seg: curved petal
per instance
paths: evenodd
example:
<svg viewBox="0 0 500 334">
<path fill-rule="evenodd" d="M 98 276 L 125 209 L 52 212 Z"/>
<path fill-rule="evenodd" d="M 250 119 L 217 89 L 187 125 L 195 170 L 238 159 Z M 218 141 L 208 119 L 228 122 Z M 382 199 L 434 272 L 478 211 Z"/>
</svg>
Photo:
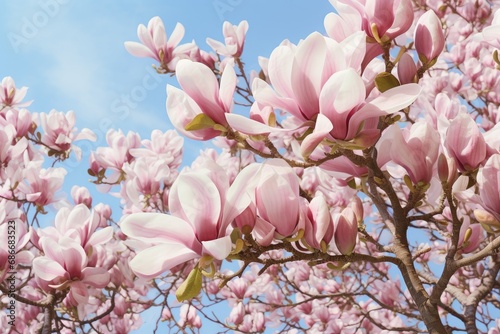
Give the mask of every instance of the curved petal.
<svg viewBox="0 0 500 334">
<path fill-rule="evenodd" d="M 45 281 L 49 282 L 58 277 L 64 277 L 67 273 L 65 269 L 61 265 L 55 261 L 46 257 L 38 257 L 33 260 L 33 270 L 36 276 Z"/>
<path fill-rule="evenodd" d="M 157 245 L 139 252 L 129 263 L 130 267 L 137 276 L 147 279 L 151 279 L 156 277 L 163 272 L 177 265 L 198 257 L 199 257 L 199 254 L 179 243 L 170 242 Z"/>
<path fill-rule="evenodd" d="M 322 114 L 319 114 L 316 120 L 315 128 L 314 128 L 313 132 L 304 139 L 301 144 L 301 153 L 303 157 L 308 157 L 321 142 L 323 139 L 327 138 L 328 134 L 333 129 L 333 125 L 327 117 Z"/>
<path fill-rule="evenodd" d="M 222 73 L 220 84 L 219 101 L 222 106 L 224 106 L 224 110 L 227 114 L 231 111 L 233 103 L 233 97 L 236 86 L 237 80 L 236 74 L 234 70 L 234 64 L 231 62 L 224 67 L 223 75 Z M 219 123 L 222 124 L 227 124 L 225 123 Z"/>
<path fill-rule="evenodd" d="M 110 281 L 110 275 L 106 269 L 102 268 L 87 267 L 82 270 L 82 277 L 81 281 L 95 288 L 104 288 Z"/>
<path fill-rule="evenodd" d="M 209 67 L 203 64 L 186 59 L 181 59 L 176 66 L 176 73 L 177 79 L 184 92 L 192 98 L 204 113 L 217 123 L 220 124 L 225 125 L 224 109 L 218 104 L 219 96 L 219 85 L 215 75 Z"/>
<path fill-rule="evenodd" d="M 141 57 L 156 58 L 156 55 L 148 48 L 144 45 L 140 43 L 136 42 L 128 41 L 124 43 L 124 45 L 127 51 L 132 55 L 136 57 Z"/>
<path fill-rule="evenodd" d="M 177 201 L 170 205 L 170 210 L 172 214 L 177 216 L 186 217 L 187 221 L 192 224 L 194 230 L 199 240 L 204 241 L 218 238 L 218 233 L 217 228 L 222 208 L 221 194 L 215 184 L 207 175 L 192 173 L 185 173 L 178 176 L 178 177 L 171 188 L 169 198 L 177 198 Z M 174 203 L 179 203 L 179 205 L 174 205 Z"/>
<path fill-rule="evenodd" d="M 202 242 L 203 248 L 203 254 L 207 254 L 213 257 L 218 260 L 224 260 L 229 254 L 231 252 L 232 244 L 230 236 L 227 236 L 213 240 L 205 241 Z"/>
<path fill-rule="evenodd" d="M 181 243 L 196 251 L 200 249 L 195 246 L 198 244 L 192 225 L 181 219 L 170 215 L 159 213 L 136 213 L 127 216 L 120 224 L 120 228 L 124 234 L 131 238 L 137 239 L 152 244 L 168 242 L 176 242 Z"/>
</svg>

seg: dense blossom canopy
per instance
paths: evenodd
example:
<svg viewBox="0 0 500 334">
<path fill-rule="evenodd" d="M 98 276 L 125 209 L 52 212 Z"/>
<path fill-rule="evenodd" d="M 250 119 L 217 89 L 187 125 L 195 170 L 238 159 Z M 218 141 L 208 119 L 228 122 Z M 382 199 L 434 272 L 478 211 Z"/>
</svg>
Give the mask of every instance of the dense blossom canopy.
<svg viewBox="0 0 500 334">
<path fill-rule="evenodd" d="M 438 333 L 457 332 L 499 334 L 500 256 L 500 1 L 331 0 L 332 12 L 324 18 L 325 32 L 313 32 L 295 45 L 286 39 L 258 63 L 262 68 L 251 71 L 244 67 L 245 49 L 255 47 L 244 42 L 251 29 L 246 21 L 222 24 L 223 41 L 207 38 L 208 50 L 193 42 L 182 44 L 185 26 L 168 21 L 171 32 L 168 36 L 161 18 L 155 17 L 137 29 L 139 42 L 125 42 L 125 49 L 134 56 L 153 58 L 158 75 L 174 74 L 179 84 L 166 86 L 166 115 L 176 129 L 154 130 L 148 140 L 136 133 L 108 130 L 107 145 L 91 152 L 88 171 L 97 190 L 121 198 L 122 211 L 113 213 L 108 203 L 96 203 L 92 196 L 94 186 L 74 186 L 68 199 L 58 195 L 68 171 L 56 165 L 73 154 L 81 158 L 78 141 L 97 139 L 90 129 L 77 129 L 75 113 L 55 111 L 32 113 L 24 98 L 27 92 L 7 76 L 0 84 L 0 303 L 0 326 L 5 333 L 127 333 L 142 326 L 141 314 L 150 309 L 172 331 L 199 332 L 211 321 L 223 332 L 350 333 Z M 215 144 L 201 152 L 189 167 L 181 168 L 184 137 Z M 39 224 L 49 210 L 55 210 L 54 224 Z"/>
</svg>

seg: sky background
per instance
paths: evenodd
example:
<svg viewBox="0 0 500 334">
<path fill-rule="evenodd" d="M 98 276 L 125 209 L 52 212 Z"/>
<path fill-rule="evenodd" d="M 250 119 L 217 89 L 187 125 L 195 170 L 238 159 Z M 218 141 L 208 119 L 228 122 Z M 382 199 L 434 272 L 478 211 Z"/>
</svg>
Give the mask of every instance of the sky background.
<svg viewBox="0 0 500 334">
<path fill-rule="evenodd" d="M 87 174 L 89 151 L 105 145 L 105 133 L 111 128 L 138 132 L 143 139 L 149 138 L 152 130 L 157 129 L 164 131 L 173 129 L 167 117 L 165 107 L 165 87 L 167 83 L 177 85 L 175 78 L 154 73 L 151 66 L 155 61 L 151 59 L 132 57 L 123 46 L 124 41 L 139 41 L 136 33 L 138 24 L 146 24 L 153 16 L 160 16 L 164 22 L 168 36 L 178 21 L 184 25 L 186 32 L 182 44 L 195 40 L 201 49 L 211 51 L 205 40 L 207 36 L 223 42 L 222 25 L 225 20 L 237 25 L 242 19 L 250 22 L 243 57 L 247 71 L 258 69 L 257 56 L 268 56 L 285 38 L 296 43 L 314 31 L 324 32 L 323 23 L 324 16 L 333 10 L 328 1 L 272 0 L 221 0 L 211 1 L 193 0 L 175 1 L 171 0 L 151 1 L 91 1 L 57 0 L 23 1 L 6 0 L 0 6 L 0 79 L 6 76 L 13 77 L 17 87 L 28 86 L 29 90 L 25 100 L 33 100 L 33 104 L 28 108 L 31 112 L 75 111 L 78 128 L 90 128 L 98 137 L 97 143 L 82 143 L 83 157 L 81 163 L 71 159 L 61 165 L 69 170 L 64 188 L 67 194 L 74 184 L 88 187 L 94 195 L 94 205 L 101 201 L 112 205 L 115 221 L 120 219 L 118 203 L 112 201 L 109 195 L 98 195 Z M 184 165 L 189 165 L 202 147 L 209 144 L 186 140 Z M 142 82 L 148 77 L 155 77 L 149 83 L 157 83 L 153 89 L 145 89 Z M 132 107 L 124 105 L 122 98 L 125 94 L 131 96 Z M 150 324 L 156 319 L 157 314 L 144 316 L 145 321 Z M 150 333 L 153 327 L 146 326 L 139 332 Z M 46 218 L 46 224 L 52 224 L 50 213 Z M 211 332 L 205 326 L 203 332 Z"/>
</svg>

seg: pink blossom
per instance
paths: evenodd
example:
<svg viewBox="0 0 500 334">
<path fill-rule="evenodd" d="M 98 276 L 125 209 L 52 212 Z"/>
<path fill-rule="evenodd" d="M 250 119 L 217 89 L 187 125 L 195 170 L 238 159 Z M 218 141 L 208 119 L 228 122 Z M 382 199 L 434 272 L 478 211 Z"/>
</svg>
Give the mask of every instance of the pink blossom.
<svg viewBox="0 0 500 334">
<path fill-rule="evenodd" d="M 320 249 L 326 250 L 326 246 L 329 244 L 333 237 L 334 231 L 334 226 L 332 217 L 329 210 L 328 206 L 324 197 L 320 195 L 314 197 L 306 208 L 307 208 L 305 224 L 305 240 L 307 241 L 308 245 L 316 249 Z M 323 242 L 324 246 L 321 246 Z"/>
<path fill-rule="evenodd" d="M 438 133 L 427 122 L 417 122 L 411 126 L 411 128 L 403 133 L 400 128 L 396 125 L 391 126 L 384 134 L 378 144 L 379 152 L 378 159 L 380 166 L 391 160 L 405 169 L 414 185 L 420 182 L 429 183 L 434 173 L 434 166 L 438 158 L 440 138 Z"/>
<path fill-rule="evenodd" d="M 201 328 L 202 324 L 201 319 L 197 313 L 197 311 L 195 307 L 188 304 L 184 304 L 181 306 L 180 313 L 180 326 L 184 327 L 185 326 L 190 327 Z"/>
<path fill-rule="evenodd" d="M 321 91 L 320 100 L 320 110 L 313 133 L 306 137 L 301 145 L 302 155 L 307 156 L 325 139 L 344 141 L 354 140 L 354 144 L 362 148 L 372 146 L 380 136 L 377 127 L 379 117 L 396 112 L 414 102 L 422 89 L 416 84 L 408 84 L 391 89 L 370 100 L 366 101 L 366 93 L 363 80 L 353 69 L 347 69 L 333 74 L 325 84 Z"/>
<path fill-rule="evenodd" d="M 487 158 L 487 144 L 475 121 L 466 113 L 463 113 L 454 118 L 447 130 L 446 135 L 445 145 L 449 155 L 455 160 L 458 168 L 461 172 L 474 170 Z"/>
<path fill-rule="evenodd" d="M 231 239 L 226 233 L 226 229 L 232 221 L 244 208 L 239 208 L 231 204 L 233 200 L 227 198 L 229 184 L 227 176 L 220 166 L 207 162 L 206 167 L 195 172 L 187 172 L 181 173 L 172 186 L 169 197 L 170 215 L 155 213 L 138 213 L 127 216 L 120 225 L 123 232 L 130 238 L 138 240 L 145 244 L 145 248 L 138 253 L 130 263 L 132 269 L 138 276 L 150 279 L 181 263 L 207 255 L 219 260 L 225 259 L 231 250 Z M 165 256 L 156 256 L 161 253 Z"/>
<path fill-rule="evenodd" d="M 66 237 L 79 244 L 84 249 L 87 254 L 92 254 L 96 246 L 107 242 L 112 238 L 113 232 L 113 228 L 108 226 L 102 229 L 98 229 L 100 221 L 99 216 L 94 210 L 90 210 L 85 204 L 79 204 L 72 208 L 63 207 L 56 214 L 54 226 L 50 226 L 39 230 L 34 241 L 41 247 L 40 241 L 36 241 L 36 238 L 50 238 L 57 242 L 60 239 Z"/>
<path fill-rule="evenodd" d="M 225 45 L 222 43 L 213 39 L 209 38 L 206 39 L 207 44 L 211 46 L 214 51 L 218 54 L 227 57 L 233 57 L 237 58 L 241 56 L 244 46 L 246 34 L 248 30 L 248 22 L 244 20 L 240 22 L 238 26 L 233 25 L 229 22 L 225 21 L 223 25 L 223 33 L 225 40 Z"/>
<path fill-rule="evenodd" d="M 417 73 L 417 68 L 415 63 L 412 57 L 408 53 L 404 53 L 401 57 L 397 65 L 398 78 L 401 84 L 415 83 L 415 77 Z"/>
<path fill-rule="evenodd" d="M 312 33 L 296 46 L 292 44 L 283 44 L 275 49 L 270 56 L 268 68 L 270 81 L 274 88 L 261 79 L 257 78 L 253 81 L 252 90 L 255 100 L 263 106 L 271 106 L 288 112 L 302 121 L 313 119 L 320 112 L 320 95 L 322 88 L 333 73 L 343 70 L 349 67 L 359 71 L 365 50 L 365 42 L 362 34 L 356 34 L 341 43 L 325 37 L 317 33 Z"/>
<path fill-rule="evenodd" d="M 25 107 L 30 105 L 32 101 L 21 103 L 26 94 L 28 89 L 27 87 L 23 87 L 19 89 L 16 86 L 14 80 L 10 77 L 4 77 L 0 85 L 0 111 L 7 107 Z"/>
<path fill-rule="evenodd" d="M 152 58 L 159 62 L 162 68 L 166 71 L 174 72 L 175 70 L 176 62 L 183 57 L 183 54 L 190 49 L 193 45 L 178 46 L 179 43 L 184 35 L 184 26 L 178 22 L 167 41 L 167 34 L 164 27 L 163 21 L 158 17 L 153 17 L 148 23 L 148 28 L 141 23 L 138 27 L 137 34 L 141 42 L 125 42 L 125 47 L 130 54 L 137 57 L 147 57 Z"/>
<path fill-rule="evenodd" d="M 238 205 L 247 206 L 253 203 L 256 208 L 257 219 L 254 231 L 258 236 L 257 240 L 262 244 L 269 244 L 275 236 L 277 238 L 282 238 L 291 236 L 301 228 L 302 220 L 300 217 L 299 179 L 293 170 L 284 160 L 278 159 L 270 159 L 261 164 L 255 163 L 245 168 L 237 177 L 231 187 L 234 192 L 239 194 Z"/>
<path fill-rule="evenodd" d="M 477 177 L 479 193 L 484 209 L 493 214 L 498 221 L 500 221 L 500 194 L 498 190 L 498 184 L 500 184 L 500 154 L 493 154 L 486 162 L 483 168 L 480 168 Z"/>
<path fill-rule="evenodd" d="M 417 22 L 414 34 L 415 48 L 421 60 L 424 64 L 429 63 L 439 56 L 443 50 L 445 42 L 443 30 L 441 22 L 433 10 L 429 10 L 421 16 Z"/>
<path fill-rule="evenodd" d="M 87 140 L 96 141 L 96 135 L 91 130 L 84 128 L 79 133 L 75 127 L 76 119 L 73 111 L 70 111 L 65 114 L 62 112 L 57 112 L 56 110 L 52 110 L 49 114 L 43 113 L 40 114 L 40 122 L 44 132 L 41 137 L 41 143 L 49 148 L 49 155 L 50 153 L 50 149 L 59 152 L 66 152 L 66 158 L 70 150 L 74 151 L 79 160 L 81 157 L 81 149 L 72 143 L 79 140 Z"/>
<path fill-rule="evenodd" d="M 98 147 L 94 156 L 97 166 L 95 167 L 111 168 L 115 170 L 121 170 L 124 163 L 133 161 L 133 157 L 130 152 L 131 149 L 138 148 L 141 144 L 139 134 L 129 131 L 126 136 L 125 136 L 121 130 L 115 131 L 117 130 L 110 129 L 106 134 L 106 140 L 109 147 Z"/>
<path fill-rule="evenodd" d="M 4 128 L 10 125 L 15 128 L 15 137 L 18 138 L 26 136 L 30 132 L 32 131 L 35 125 L 32 120 L 32 115 L 28 110 L 24 109 L 19 110 L 17 109 L 8 109 L 0 118 L 0 125 Z"/>
<path fill-rule="evenodd" d="M 497 8 L 494 14 L 494 18 L 490 26 L 485 27 L 482 31 L 481 35 L 480 36 L 480 40 L 484 41 L 484 42 L 489 44 L 495 48 L 500 49 L 500 10 L 498 9 Z"/>
<path fill-rule="evenodd" d="M 88 290 L 88 286 L 96 288 L 103 288 L 109 283 L 110 275 L 104 268 L 89 267 L 87 255 L 81 245 L 75 241 L 67 237 L 60 238 L 57 242 L 50 238 L 44 237 L 40 239 L 40 244 L 45 255 L 34 259 L 33 262 L 33 272 L 36 278 L 45 289 L 50 288 L 64 290 L 70 287 L 70 293 L 75 305 L 80 304 L 87 304 L 89 297 Z"/>
<path fill-rule="evenodd" d="M 187 137 L 198 140 L 207 140 L 217 136 L 222 132 L 218 129 L 214 129 L 210 124 L 199 129 L 187 130 L 185 128 L 197 115 L 204 114 L 215 124 L 227 126 L 225 114 L 231 112 L 233 104 L 233 96 L 236 85 L 236 75 L 233 66 L 226 66 L 220 80 L 220 85 L 214 73 L 206 66 L 200 63 L 196 63 L 189 60 L 180 60 L 176 68 L 177 74 L 177 78 L 182 90 L 169 85 L 167 85 L 167 112 L 172 123 L 177 130 Z"/>
<path fill-rule="evenodd" d="M 92 204 L 92 197 L 89 191 L 86 187 L 80 187 L 76 185 L 72 187 L 71 191 L 71 195 L 76 205 L 79 204 L 83 204 L 89 208 L 91 208 Z"/>
<path fill-rule="evenodd" d="M 358 228 L 356 215 L 354 213 L 351 208 L 348 207 L 343 210 L 341 214 L 337 215 L 334 223 L 335 225 L 334 239 L 336 247 L 341 254 L 346 255 L 351 254 L 355 247 L 357 239 Z"/>
<path fill-rule="evenodd" d="M 56 195 L 57 191 L 61 188 L 64 181 L 64 178 L 67 172 L 64 168 L 56 168 L 40 169 L 38 165 L 32 164 L 25 169 L 25 182 L 19 184 L 17 190 L 25 195 L 26 200 L 36 205 L 37 207 L 42 208 L 47 205 L 55 202 L 59 199 Z"/>
</svg>

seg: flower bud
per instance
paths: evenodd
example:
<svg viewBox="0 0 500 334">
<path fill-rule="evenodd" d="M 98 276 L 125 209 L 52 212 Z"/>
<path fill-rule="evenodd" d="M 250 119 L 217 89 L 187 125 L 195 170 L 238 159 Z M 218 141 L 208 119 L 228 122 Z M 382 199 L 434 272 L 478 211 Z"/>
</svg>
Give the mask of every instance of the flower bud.
<svg viewBox="0 0 500 334">
<path fill-rule="evenodd" d="M 438 57 L 443 50 L 445 43 L 444 35 L 441 22 L 433 10 L 429 10 L 421 16 L 416 25 L 414 36 L 415 44 L 415 48 L 423 64 L 428 64 Z"/>
</svg>

